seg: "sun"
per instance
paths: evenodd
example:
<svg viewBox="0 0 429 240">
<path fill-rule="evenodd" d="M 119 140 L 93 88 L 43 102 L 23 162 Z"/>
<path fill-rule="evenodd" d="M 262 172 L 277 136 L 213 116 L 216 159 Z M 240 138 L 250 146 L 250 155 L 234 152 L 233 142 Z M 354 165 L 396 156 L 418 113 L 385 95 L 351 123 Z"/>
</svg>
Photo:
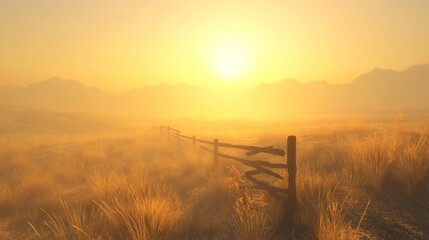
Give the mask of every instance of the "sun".
<svg viewBox="0 0 429 240">
<path fill-rule="evenodd" d="M 224 80 L 230 81 L 235 80 L 244 74 L 249 67 L 251 58 L 251 52 L 249 48 L 244 41 L 241 41 L 233 39 L 230 39 L 219 42 L 214 49 L 213 56 L 213 63 L 214 69 L 219 76 Z"/>
</svg>

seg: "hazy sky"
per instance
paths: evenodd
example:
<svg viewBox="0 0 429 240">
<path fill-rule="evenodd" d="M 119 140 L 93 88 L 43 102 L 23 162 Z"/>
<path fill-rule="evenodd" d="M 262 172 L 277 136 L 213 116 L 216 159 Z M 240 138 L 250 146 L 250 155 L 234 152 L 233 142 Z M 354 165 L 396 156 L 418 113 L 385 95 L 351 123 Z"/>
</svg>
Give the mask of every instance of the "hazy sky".
<svg viewBox="0 0 429 240">
<path fill-rule="evenodd" d="M 335 83 L 349 82 L 358 75 L 375 67 L 403 70 L 412 64 L 429 63 L 429 0 L 345 0 L 317 1 L 289 0 L 278 1 L 224 0 L 209 1 L 201 0 L 55 0 L 0 0 L 0 85 L 25 84 L 54 76 L 77 79 L 87 85 L 96 85 L 109 91 L 119 91 L 164 82 L 171 83 L 186 82 L 196 85 L 235 85 L 241 87 L 249 87 L 262 82 L 275 82 L 288 78 L 294 78 L 300 81 L 325 80 Z M 224 75 L 229 72 L 237 72 L 229 82 Z M 228 63 L 228 58 L 233 66 L 222 66 L 224 60 Z"/>
</svg>

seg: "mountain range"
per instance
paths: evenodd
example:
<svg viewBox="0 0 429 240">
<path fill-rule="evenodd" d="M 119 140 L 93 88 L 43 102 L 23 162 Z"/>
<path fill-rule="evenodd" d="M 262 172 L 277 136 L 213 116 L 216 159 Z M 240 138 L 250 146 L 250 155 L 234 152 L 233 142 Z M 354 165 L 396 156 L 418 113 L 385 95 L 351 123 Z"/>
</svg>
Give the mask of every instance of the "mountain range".
<svg viewBox="0 0 429 240">
<path fill-rule="evenodd" d="M 429 109 L 429 64 L 413 66 L 401 72 L 376 68 L 369 72 L 361 75 L 350 83 L 344 84 L 333 84 L 323 81 L 303 83 L 293 80 L 286 80 L 276 83 L 259 85 L 249 90 L 227 90 L 193 86 L 186 84 L 171 85 L 165 84 L 144 87 L 120 94 L 108 94 L 95 87 L 87 87 L 75 80 L 64 80 L 56 78 L 34 83 L 24 87 L 0 87 L 0 104 L 7 106 L 22 106 L 45 110 L 108 113 L 120 113 L 162 117 L 209 117 L 213 116 L 234 117 L 281 117 L 299 113 L 323 113 L 349 111 L 365 111 L 419 109 Z"/>
</svg>

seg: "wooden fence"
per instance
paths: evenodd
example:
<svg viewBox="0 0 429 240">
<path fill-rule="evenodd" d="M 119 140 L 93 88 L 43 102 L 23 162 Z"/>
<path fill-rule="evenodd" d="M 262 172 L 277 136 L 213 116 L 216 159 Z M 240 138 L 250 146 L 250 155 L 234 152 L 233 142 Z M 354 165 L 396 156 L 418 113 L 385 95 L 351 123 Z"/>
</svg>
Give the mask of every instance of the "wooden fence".
<svg viewBox="0 0 429 240">
<path fill-rule="evenodd" d="M 237 161 L 253 169 L 254 170 L 244 171 L 244 177 L 252 183 L 256 189 L 264 190 L 270 194 L 274 198 L 283 202 L 285 209 L 285 219 L 287 222 L 291 222 L 297 206 L 296 191 L 296 136 L 288 136 L 287 141 L 287 148 L 286 152 L 282 149 L 274 148 L 274 146 L 263 147 L 231 144 L 219 142 L 217 138 L 210 141 L 199 139 L 195 136 L 190 136 L 182 135 L 180 131 L 169 126 L 160 126 L 159 129 L 161 134 L 166 133 L 168 138 L 173 137 L 179 142 L 187 140 L 191 140 L 194 146 L 198 143 L 206 145 L 206 146 L 199 146 L 203 149 L 214 154 L 213 155 L 214 167 L 217 168 L 219 157 Z M 273 163 L 261 160 L 249 160 L 229 155 L 219 152 L 219 148 L 226 148 L 244 150 L 246 156 L 252 156 L 260 153 L 264 153 L 284 157 L 286 153 L 287 159 L 285 164 L 277 163 Z M 272 177 L 280 179 L 284 179 L 282 176 L 272 170 L 273 169 L 287 169 L 288 173 L 287 185 L 287 189 L 269 185 L 269 184 L 254 177 L 259 174 L 265 174 Z M 212 146 L 212 148 L 206 147 L 208 145 Z"/>
</svg>

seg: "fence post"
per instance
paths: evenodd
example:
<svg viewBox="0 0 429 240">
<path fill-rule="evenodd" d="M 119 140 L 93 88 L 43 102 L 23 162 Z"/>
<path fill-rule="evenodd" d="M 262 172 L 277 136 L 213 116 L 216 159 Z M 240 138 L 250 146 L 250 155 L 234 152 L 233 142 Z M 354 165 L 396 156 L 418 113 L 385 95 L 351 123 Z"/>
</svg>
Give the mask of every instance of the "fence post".
<svg viewBox="0 0 429 240">
<path fill-rule="evenodd" d="M 176 138 L 178 144 L 179 142 L 179 137 L 180 131 L 179 131 L 177 132 L 176 133 Z"/>
<path fill-rule="evenodd" d="M 218 166 L 218 139 L 214 139 L 214 152 L 213 150 L 214 156 L 214 166 L 216 170 Z"/>
<path fill-rule="evenodd" d="M 196 143 L 196 139 L 195 135 L 191 138 L 193 138 L 193 145 L 194 147 Z"/>
<path fill-rule="evenodd" d="M 288 191 L 286 204 L 285 209 L 285 215 L 286 219 L 285 219 L 287 223 L 292 223 L 293 219 L 294 213 L 297 207 L 296 186 L 296 136 L 288 136 L 287 143 L 287 156 L 288 178 Z"/>
<path fill-rule="evenodd" d="M 170 137 L 170 126 L 167 127 L 167 133 L 169 139 Z"/>
<path fill-rule="evenodd" d="M 162 136 L 162 125 L 160 125 L 160 133 Z"/>
</svg>

